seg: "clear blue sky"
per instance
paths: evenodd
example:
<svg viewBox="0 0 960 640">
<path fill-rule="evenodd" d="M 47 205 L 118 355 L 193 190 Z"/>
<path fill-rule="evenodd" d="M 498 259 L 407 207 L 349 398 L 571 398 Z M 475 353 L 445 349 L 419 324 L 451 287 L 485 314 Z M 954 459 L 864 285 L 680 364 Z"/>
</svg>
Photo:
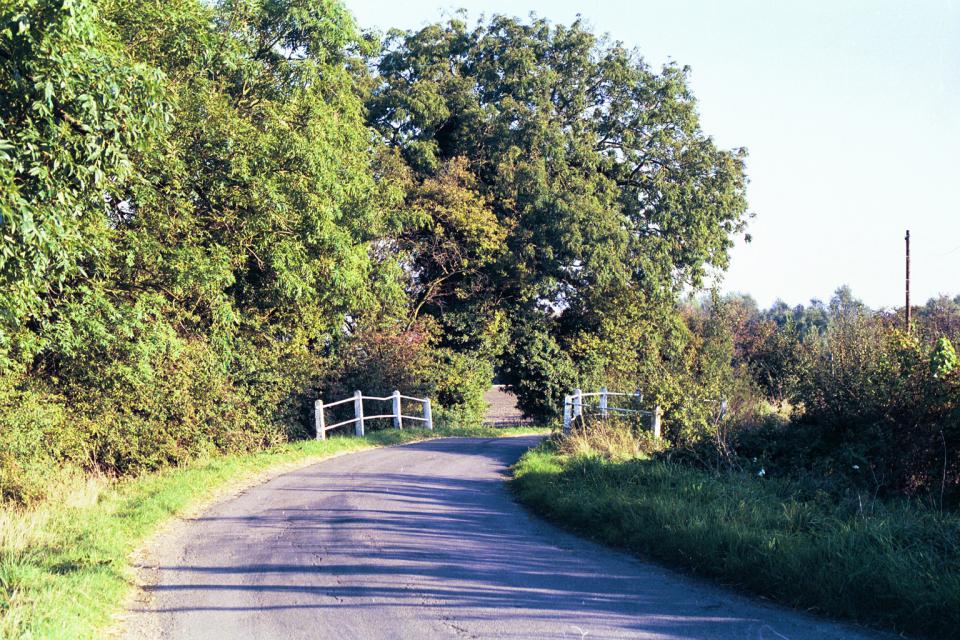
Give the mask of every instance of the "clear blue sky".
<svg viewBox="0 0 960 640">
<path fill-rule="evenodd" d="M 936 294 L 960 294 L 960 0 L 728 1 L 643 1 L 499 0 L 448 2 L 433 0 L 345 0 L 362 26 L 369 28 L 414 28 L 439 19 L 462 5 L 472 17 L 494 13 L 525 16 L 532 12 L 556 22 L 571 22 L 579 13 L 597 32 L 605 32 L 640 51 L 649 63 L 658 66 L 668 58 L 692 67 L 692 86 L 699 101 L 703 128 L 723 147 L 747 146 L 750 208 L 757 215 L 750 225 L 752 244 L 737 243 L 722 289 L 750 293 L 765 307 L 779 297 L 794 305 L 814 297 L 826 299 L 837 286 L 848 283 L 856 294 L 873 307 L 902 305 L 904 230 L 912 229 L 912 298 L 919 303 Z"/>
</svg>

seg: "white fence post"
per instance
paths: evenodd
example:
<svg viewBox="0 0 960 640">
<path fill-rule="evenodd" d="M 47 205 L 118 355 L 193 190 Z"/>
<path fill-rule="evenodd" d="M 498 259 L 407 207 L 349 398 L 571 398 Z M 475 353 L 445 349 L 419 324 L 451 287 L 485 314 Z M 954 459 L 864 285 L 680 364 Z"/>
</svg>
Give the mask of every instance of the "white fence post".
<svg viewBox="0 0 960 640">
<path fill-rule="evenodd" d="M 316 439 L 322 440 L 325 439 L 325 428 L 324 411 L 322 398 L 318 398 L 315 402 L 315 417 Z"/>
<path fill-rule="evenodd" d="M 360 437 L 364 436 L 363 402 L 362 397 L 362 391 L 356 390 L 354 396 L 355 422 L 355 434 Z"/>
<path fill-rule="evenodd" d="M 620 406 L 610 407 L 610 396 L 636 398 L 642 401 L 643 395 L 640 389 L 632 393 L 611 392 L 605 387 L 601 387 L 599 392 L 590 392 L 585 394 L 581 389 L 574 389 L 572 394 L 564 395 L 563 418 L 563 434 L 569 434 L 578 418 L 583 422 L 584 416 L 584 398 L 598 396 L 599 417 L 608 418 L 611 411 L 651 417 L 652 434 L 659 440 L 662 436 L 662 418 L 663 412 L 660 406 L 656 406 L 652 411 L 637 409 L 630 409 Z"/>
<path fill-rule="evenodd" d="M 426 398 L 423 402 L 423 411 L 424 417 L 426 424 L 428 430 L 433 430 L 433 423 L 431 406 L 431 402 L 429 398 Z"/>
<path fill-rule="evenodd" d="M 392 404 L 394 417 L 393 418 L 393 423 L 395 428 L 402 429 L 401 397 L 400 391 L 398 390 L 393 391 Z"/>
</svg>

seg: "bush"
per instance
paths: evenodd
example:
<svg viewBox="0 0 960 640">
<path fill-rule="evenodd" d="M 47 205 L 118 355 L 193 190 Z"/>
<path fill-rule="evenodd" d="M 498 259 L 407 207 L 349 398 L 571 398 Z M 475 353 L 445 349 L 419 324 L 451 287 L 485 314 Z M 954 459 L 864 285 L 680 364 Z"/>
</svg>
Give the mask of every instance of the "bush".
<svg viewBox="0 0 960 640">
<path fill-rule="evenodd" d="M 395 274 L 403 269 L 395 255 L 378 256 L 374 243 L 399 225 L 392 217 L 403 195 L 395 177 L 375 174 L 376 152 L 364 120 L 361 81 L 347 60 L 369 49 L 341 3 L 209 3 L 198 1 L 143 3 L 38 0 L 4 5 L 0 35 L 0 209 L 0 423 L 0 466 L 5 498 L 26 501 L 43 494 L 41 470 L 60 463 L 113 474 L 133 473 L 219 452 L 248 450 L 306 434 L 312 385 L 321 355 L 346 322 L 402 291 Z M 303 53 L 292 58 L 278 54 L 280 47 Z"/>
<path fill-rule="evenodd" d="M 452 427 L 474 427 L 482 424 L 488 407 L 484 397 L 485 392 L 489 389 L 494 376 L 493 363 L 479 356 L 469 353 L 459 353 L 450 349 L 438 349 L 435 354 L 434 362 L 430 370 L 424 373 L 432 385 L 439 407 L 437 417 L 444 423 Z"/>
<path fill-rule="evenodd" d="M 493 375 L 492 364 L 482 358 L 436 346 L 435 328 L 428 320 L 404 331 L 393 328 L 367 328 L 346 338 L 336 353 L 336 363 L 322 377 L 319 387 L 325 402 L 343 399 L 360 390 L 366 395 L 385 397 L 398 390 L 404 395 L 432 398 L 435 408 L 435 421 L 450 426 L 475 426 L 481 424 L 486 408 L 482 395 L 489 388 Z M 347 419 L 352 415 L 352 406 L 333 408 L 328 422 L 332 423 Z"/>
<path fill-rule="evenodd" d="M 807 342 L 801 365 L 804 372 L 791 399 L 805 409 L 797 424 L 811 440 L 805 448 L 812 464 L 819 458 L 842 460 L 845 465 L 856 465 L 873 478 L 877 489 L 909 494 L 934 493 L 940 498 L 955 495 L 960 477 L 960 384 L 950 341 L 943 337 L 934 343 L 899 331 L 880 318 L 872 318 L 864 314 L 855 314 L 837 319 L 822 339 Z"/>
<path fill-rule="evenodd" d="M 570 357 L 551 334 L 547 323 L 542 326 L 531 320 L 514 326 L 509 348 L 504 356 L 501 373 L 509 390 L 516 395 L 518 405 L 524 414 L 544 420 L 558 417 L 562 410 L 564 396 L 572 391 L 577 383 L 576 367 Z"/>
<path fill-rule="evenodd" d="M 668 407 L 667 432 L 678 448 L 670 453 L 671 459 L 715 470 L 764 469 L 765 473 L 788 476 L 841 494 L 850 490 L 875 495 L 890 493 L 931 496 L 939 507 L 956 503 L 960 496 L 960 375 L 953 343 L 936 328 L 946 323 L 917 322 L 911 335 L 898 329 L 899 319 L 891 314 L 872 312 L 841 287 L 828 306 L 815 302 L 808 309 L 777 306 L 765 315 L 731 316 L 728 302 L 712 300 L 710 306 L 686 312 L 695 356 L 683 397 Z M 705 389 L 728 400 L 726 414 L 704 415 L 694 396 Z"/>
<path fill-rule="evenodd" d="M 69 423 L 66 419 L 62 398 L 56 395 L 23 388 L 22 380 L 0 378 L 0 498 L 25 503 L 34 502 L 46 497 L 51 469 L 56 466 L 58 454 L 63 448 L 64 440 L 70 440 L 67 429 Z"/>
</svg>

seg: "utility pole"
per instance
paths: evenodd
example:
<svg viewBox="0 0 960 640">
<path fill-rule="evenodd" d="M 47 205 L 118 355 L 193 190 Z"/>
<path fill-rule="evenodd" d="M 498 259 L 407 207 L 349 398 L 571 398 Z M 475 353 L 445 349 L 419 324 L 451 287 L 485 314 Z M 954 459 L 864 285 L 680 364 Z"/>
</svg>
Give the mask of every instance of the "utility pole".
<svg viewBox="0 0 960 640">
<path fill-rule="evenodd" d="M 907 333 L 911 332 L 911 316 L 912 318 L 910 299 L 910 231 L 907 229 L 905 237 L 905 246 L 906 250 L 905 257 L 905 324 Z"/>
</svg>

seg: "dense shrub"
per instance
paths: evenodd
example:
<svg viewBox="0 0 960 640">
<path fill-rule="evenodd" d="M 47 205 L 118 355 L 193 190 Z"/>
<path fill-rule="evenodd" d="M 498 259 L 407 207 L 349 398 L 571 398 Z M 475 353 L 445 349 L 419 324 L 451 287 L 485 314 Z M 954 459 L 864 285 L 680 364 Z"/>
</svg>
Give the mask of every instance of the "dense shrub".
<svg viewBox="0 0 960 640">
<path fill-rule="evenodd" d="M 44 497 L 51 469 L 55 464 L 60 452 L 70 447 L 70 442 L 75 439 L 68 430 L 69 423 L 66 418 L 63 397 L 53 392 L 46 393 L 26 387 L 23 380 L 10 377 L 0 378 L 0 498 L 31 501 Z"/>
<path fill-rule="evenodd" d="M 360 390 L 366 395 L 385 397 L 398 390 L 404 395 L 430 398 L 434 402 L 436 423 L 452 426 L 474 426 L 481 423 L 486 407 L 482 396 L 489 387 L 493 374 L 492 364 L 481 357 L 437 346 L 437 327 L 428 320 L 406 330 L 389 327 L 363 330 L 344 338 L 320 381 L 319 388 L 325 402 L 343 399 Z M 352 416 L 352 406 L 333 408 L 329 424 Z M 404 406 L 404 410 L 419 414 L 420 408 Z"/>
<path fill-rule="evenodd" d="M 501 373 L 510 390 L 517 395 L 519 406 L 525 414 L 545 419 L 556 418 L 562 411 L 564 396 L 570 393 L 577 385 L 577 372 L 575 363 L 549 332 L 529 323 L 523 323 L 514 328 L 511 338 L 512 357 L 503 365 Z"/>
<path fill-rule="evenodd" d="M 862 495 L 893 493 L 928 496 L 939 506 L 956 502 L 960 468 L 960 377 L 953 343 L 939 328 L 953 326 L 942 306 L 937 316 L 920 314 L 911 334 L 902 330 L 899 316 L 869 310 L 845 288 L 840 288 L 829 304 L 789 310 L 779 306 L 762 315 L 756 312 L 745 322 L 726 322 L 735 344 L 724 366 L 739 380 L 740 394 L 727 395 L 731 410 L 710 429 L 694 429 L 699 436 L 679 442 L 684 447 L 671 453 L 672 458 L 715 468 L 750 469 L 776 475 L 785 475 L 842 495 L 852 490 Z M 689 324 L 697 335 L 707 338 L 712 332 L 703 312 Z"/>
<path fill-rule="evenodd" d="M 916 335 L 906 334 L 882 321 L 859 314 L 837 320 L 822 339 L 808 344 L 802 360 L 803 374 L 799 379 L 793 397 L 805 409 L 798 423 L 812 436 L 811 449 L 827 458 L 842 458 L 872 477 L 878 489 L 910 493 L 926 492 L 951 493 L 960 481 L 960 382 L 950 341 L 943 337 L 931 345 Z"/>
<path fill-rule="evenodd" d="M 308 433 L 307 408 L 326 347 L 342 332 L 348 314 L 357 317 L 403 295 L 392 269 L 370 251 L 372 241 L 384 235 L 402 195 L 392 177 L 375 175 L 378 161 L 363 116 L 360 82 L 347 62 L 368 46 L 338 2 L 202 2 L 197 0 L 157 3 L 24 0 L 0 8 L 0 307 L 0 466 L 4 497 L 26 501 L 42 495 L 42 468 L 51 477 L 59 464 L 114 474 L 131 473 L 218 452 L 247 450 Z"/>
</svg>

